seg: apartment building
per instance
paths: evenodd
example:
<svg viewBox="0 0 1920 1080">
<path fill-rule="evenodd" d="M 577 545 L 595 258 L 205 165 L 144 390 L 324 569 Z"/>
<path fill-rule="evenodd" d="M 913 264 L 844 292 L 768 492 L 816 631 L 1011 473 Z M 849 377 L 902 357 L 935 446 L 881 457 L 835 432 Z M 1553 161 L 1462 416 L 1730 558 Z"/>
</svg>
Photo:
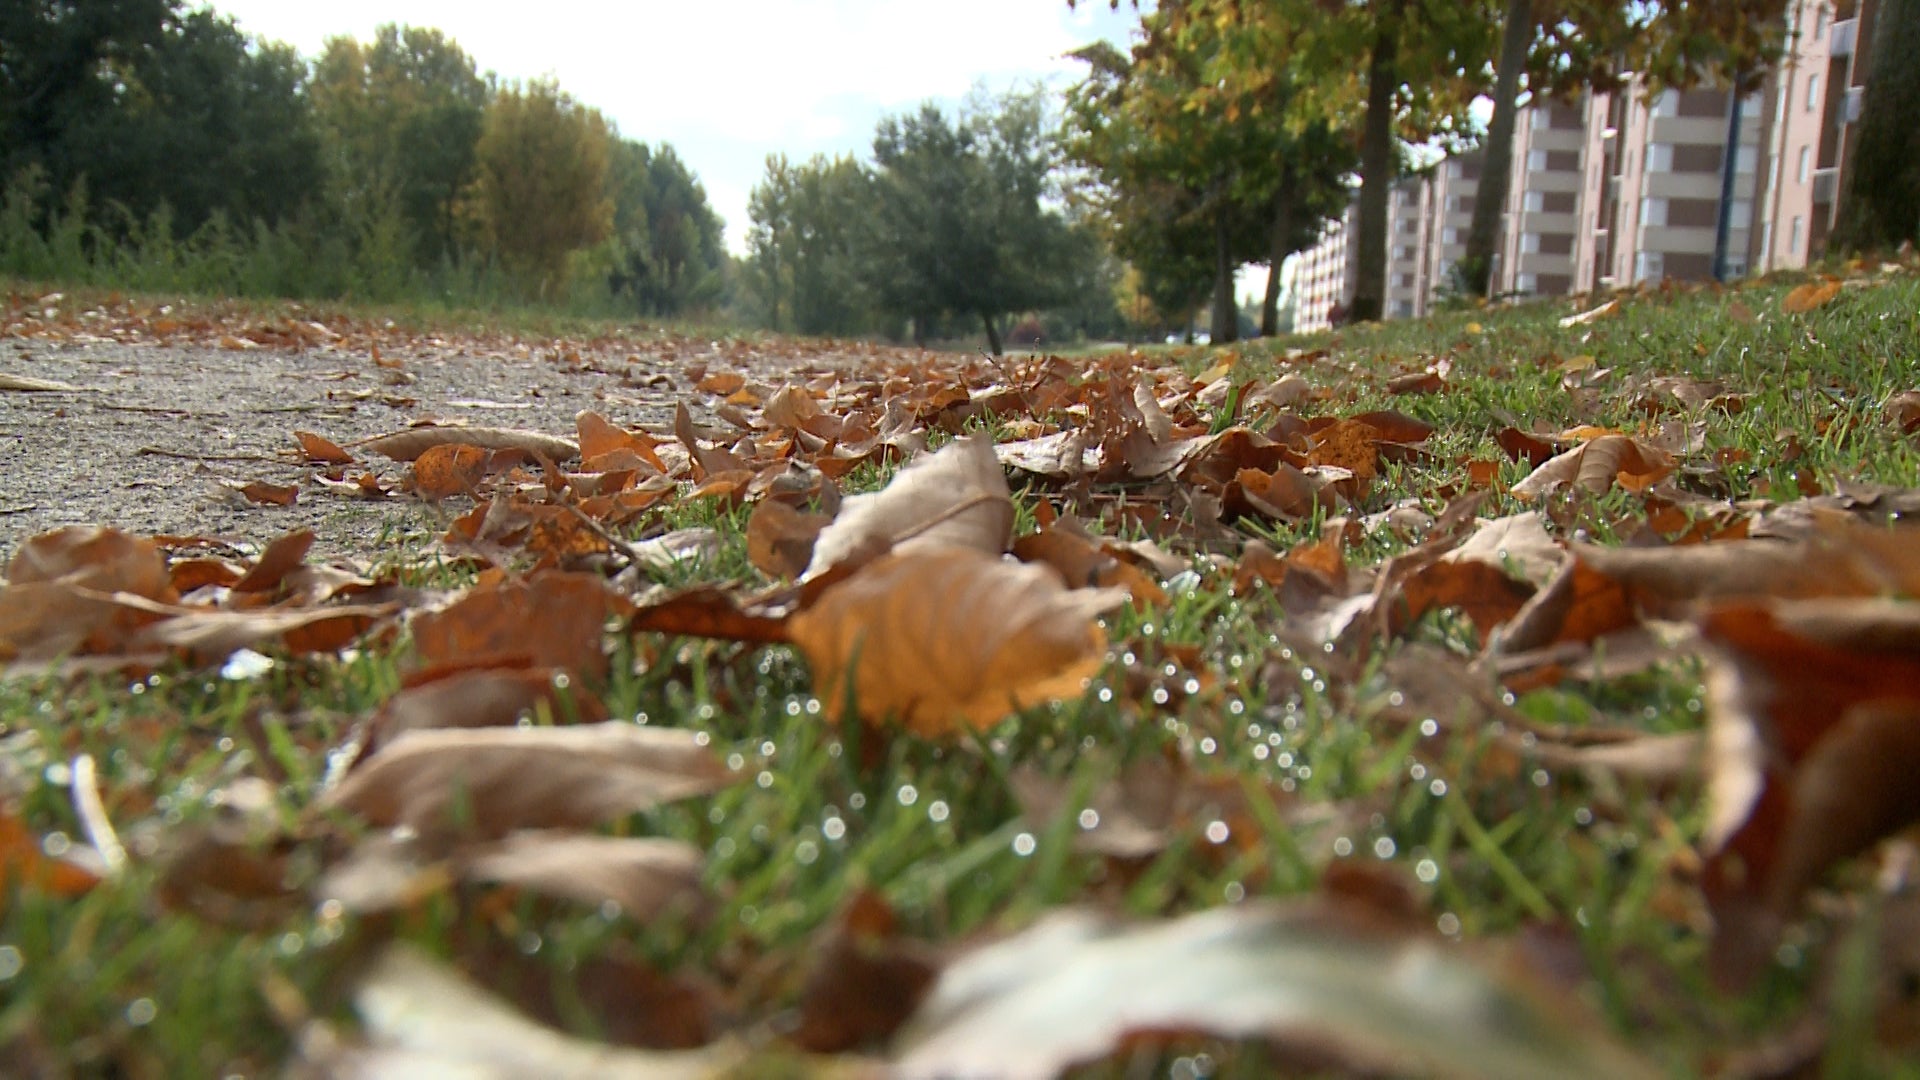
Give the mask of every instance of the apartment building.
<svg viewBox="0 0 1920 1080">
<path fill-rule="evenodd" d="M 1834 224 L 1860 109 L 1877 0 L 1793 0 L 1788 9 L 1790 49 L 1763 87 L 1736 100 L 1726 88 L 1668 91 L 1650 98 L 1639 84 L 1571 104 L 1547 103 L 1522 109 L 1517 122 L 1510 184 L 1492 271 L 1496 296 L 1552 296 L 1672 279 L 1697 281 L 1800 266 L 1822 255 Z M 1422 316 L 1449 287 L 1452 267 L 1462 256 L 1484 158 L 1477 152 L 1446 159 L 1396 184 L 1390 200 L 1386 317 Z M 1299 257 L 1293 278 L 1300 330 L 1322 329 L 1351 302 L 1358 252 L 1349 240 L 1356 213 L 1351 206 L 1320 245 Z"/>
</svg>

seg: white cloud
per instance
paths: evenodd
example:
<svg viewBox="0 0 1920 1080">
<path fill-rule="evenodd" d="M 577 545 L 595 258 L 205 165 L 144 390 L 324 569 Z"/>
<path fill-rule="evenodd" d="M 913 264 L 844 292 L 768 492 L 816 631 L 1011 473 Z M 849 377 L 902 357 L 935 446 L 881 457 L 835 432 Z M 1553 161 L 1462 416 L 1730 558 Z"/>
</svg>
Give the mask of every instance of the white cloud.
<svg viewBox="0 0 1920 1080">
<path fill-rule="evenodd" d="M 737 248 L 745 234 L 747 197 L 769 152 L 804 158 L 816 153 L 866 152 L 877 117 L 931 98 L 958 99 L 977 81 L 996 88 L 1073 71 L 1078 65 L 1062 55 L 1097 36 L 1121 37 L 1135 16 L 1126 6 L 1116 14 L 1098 0 L 1070 9 L 1064 0 L 972 0 L 938 3 L 892 0 L 743 0 L 707 4 L 549 0 L 535 4 L 444 0 L 334 0 L 313 4 L 273 0 L 216 0 L 212 6 L 255 34 L 287 42 L 311 57 L 335 34 L 368 39 L 378 25 L 389 22 L 436 27 L 456 39 L 481 68 L 516 80 L 552 74 L 578 100 L 603 110 L 629 138 L 671 142 L 703 181 Z"/>
</svg>

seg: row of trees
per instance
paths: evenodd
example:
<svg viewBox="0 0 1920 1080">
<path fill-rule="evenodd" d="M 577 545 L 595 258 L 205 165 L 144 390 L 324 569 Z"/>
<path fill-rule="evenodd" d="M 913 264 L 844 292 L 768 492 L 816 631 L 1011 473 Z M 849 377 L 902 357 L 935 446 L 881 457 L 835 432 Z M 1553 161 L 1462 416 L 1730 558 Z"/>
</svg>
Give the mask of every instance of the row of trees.
<svg viewBox="0 0 1920 1080">
<path fill-rule="evenodd" d="M 1100 45 L 1081 52 L 1090 74 L 1070 95 L 1071 151 L 1096 176 L 1095 199 L 1117 248 L 1158 290 L 1197 289 L 1204 260 L 1212 259 L 1216 341 L 1232 334 L 1230 274 L 1243 261 L 1264 261 L 1277 268 L 1286 255 L 1310 244 L 1358 186 L 1356 319 L 1378 319 L 1385 295 L 1387 202 L 1392 182 L 1406 170 L 1409 147 L 1423 144 L 1458 149 L 1481 137 L 1487 156 L 1459 280 L 1470 294 L 1486 294 L 1510 169 L 1515 112 L 1522 100 L 1570 99 L 1587 90 L 1616 91 L 1637 75 L 1651 92 L 1709 81 L 1753 86 L 1781 53 L 1785 0 L 1676 0 L 1630 5 L 1581 0 L 1367 0 L 1334 5 L 1312 0 L 1171 0 L 1146 13 L 1130 55 Z M 1479 98 L 1492 98 L 1492 120 L 1483 138 L 1476 131 L 1471 109 Z M 1271 285 L 1262 329 L 1273 330 L 1275 303 Z"/>
<path fill-rule="evenodd" d="M 720 224 L 695 176 L 665 144 L 653 147 L 622 137 L 609 121 L 547 80 L 515 84 L 482 73 L 458 45 L 436 30 L 384 26 L 369 43 L 335 37 L 311 65 L 283 44 L 250 40 L 227 19 L 206 10 L 185 11 L 180 0 L 25 0 L 0 7 L 0 177 L 18 180 L 16 191 L 46 192 L 87 214 L 92 247 L 246 230 L 277 234 L 310 254 L 339 253 L 352 272 L 306 287 L 396 299 L 451 280 L 491 278 L 522 297 L 554 301 L 571 288 L 599 292 L 629 311 L 660 316 L 710 306 L 720 299 L 725 261 Z M 54 207 L 41 206 L 43 228 L 54 227 Z"/>
<path fill-rule="evenodd" d="M 1093 229 L 1071 217 L 1058 189 L 1059 146 L 1045 95 L 1031 90 L 993 97 L 977 93 L 953 116 L 933 104 L 879 122 L 870 164 L 846 156 L 795 163 L 775 154 L 751 196 L 749 250 L 741 276 L 768 326 L 814 334 L 906 333 L 919 342 L 970 328 L 982 332 L 996 354 L 1015 316 L 1044 314 L 1053 334 L 1101 336 L 1122 334 L 1120 311 L 1122 270 Z"/>
</svg>

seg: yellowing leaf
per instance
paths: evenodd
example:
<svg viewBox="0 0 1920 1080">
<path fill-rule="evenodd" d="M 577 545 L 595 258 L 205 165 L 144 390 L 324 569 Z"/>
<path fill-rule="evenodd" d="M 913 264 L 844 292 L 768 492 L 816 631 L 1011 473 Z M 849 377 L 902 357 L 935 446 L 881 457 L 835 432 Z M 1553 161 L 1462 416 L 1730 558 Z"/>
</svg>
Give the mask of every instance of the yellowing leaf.
<svg viewBox="0 0 1920 1080">
<path fill-rule="evenodd" d="M 1636 491 L 1644 490 L 1673 472 L 1673 459 L 1663 452 L 1623 435 L 1609 434 L 1596 437 L 1545 462 L 1511 489 L 1514 495 L 1523 498 L 1534 498 L 1561 484 L 1571 485 L 1596 494 L 1604 493 L 1617 485 Z"/>
<path fill-rule="evenodd" d="M 960 546 L 890 554 L 862 568 L 789 622 L 789 632 L 813 668 L 816 692 L 837 718 L 844 718 L 850 692 L 859 716 L 874 722 L 894 714 L 920 735 L 941 735 L 963 725 L 982 729 L 1021 707 L 1079 693 L 1104 660 L 1106 638 L 1092 616 L 1125 601 L 1122 590 L 1067 590 L 1050 568 L 1007 562 L 998 556 Z"/>
</svg>

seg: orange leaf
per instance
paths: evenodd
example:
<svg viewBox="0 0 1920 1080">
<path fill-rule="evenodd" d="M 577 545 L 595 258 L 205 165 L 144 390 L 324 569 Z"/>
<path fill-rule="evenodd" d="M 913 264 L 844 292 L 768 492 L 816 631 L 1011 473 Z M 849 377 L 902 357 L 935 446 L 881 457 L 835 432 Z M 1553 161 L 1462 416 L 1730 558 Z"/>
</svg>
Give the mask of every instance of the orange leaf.
<svg viewBox="0 0 1920 1080">
<path fill-rule="evenodd" d="M 1842 287 L 1838 280 L 1830 279 L 1820 282 L 1808 282 L 1794 288 L 1783 298 L 1782 309 L 1784 313 L 1795 314 L 1810 312 L 1824 306 L 1838 296 Z"/>
<path fill-rule="evenodd" d="M 294 431 L 295 436 L 310 462 L 330 464 L 346 464 L 354 462 L 354 457 L 346 450 L 327 438 L 308 431 Z"/>
<path fill-rule="evenodd" d="M 297 502 L 298 494 L 298 485 L 280 485 L 257 480 L 248 483 L 238 489 L 249 501 L 262 505 L 291 506 Z"/>
<path fill-rule="evenodd" d="M 480 447 L 454 443 L 433 446 L 421 453 L 413 464 L 413 487 L 425 499 L 436 501 L 460 494 L 470 495 L 485 476 L 489 453 Z"/>
<path fill-rule="evenodd" d="M 816 691 L 836 719 L 847 719 L 849 705 L 870 722 L 896 715 L 917 734 L 938 737 L 961 727 L 986 728 L 1019 708 L 1080 693 L 1105 659 L 1105 636 L 1092 616 L 1126 599 L 1118 590 L 1067 590 L 1051 569 L 1008 562 L 996 555 L 963 547 L 943 547 L 888 555 L 863 567 L 790 621 L 789 630 L 813 668 Z"/>
</svg>

